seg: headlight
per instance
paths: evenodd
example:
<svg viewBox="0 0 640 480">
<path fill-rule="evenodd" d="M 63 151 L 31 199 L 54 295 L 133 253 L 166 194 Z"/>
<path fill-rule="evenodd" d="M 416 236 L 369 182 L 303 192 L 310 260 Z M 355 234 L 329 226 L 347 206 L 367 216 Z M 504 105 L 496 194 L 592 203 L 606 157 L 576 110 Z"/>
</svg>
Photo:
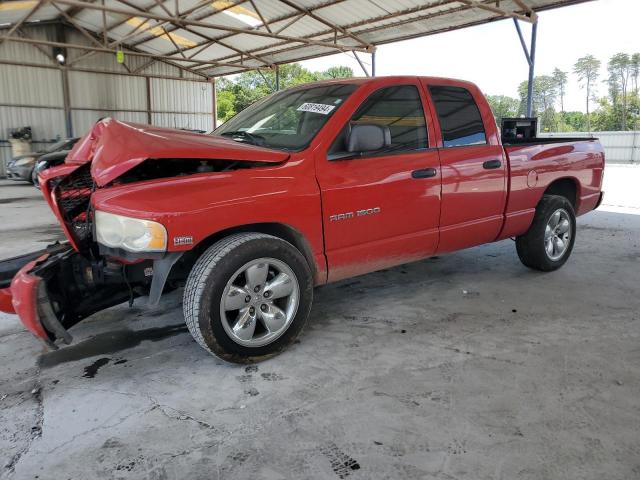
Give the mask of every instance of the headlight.
<svg viewBox="0 0 640 480">
<path fill-rule="evenodd" d="M 21 159 L 15 161 L 14 165 L 17 166 L 22 166 L 27 165 L 34 162 L 36 158 L 30 157 Z"/>
<path fill-rule="evenodd" d="M 161 224 L 153 221 L 137 219 L 104 212 L 95 210 L 95 218 L 97 241 L 101 244 L 111 248 L 120 248 L 132 252 L 165 252 L 167 244 L 167 235 L 165 227 Z"/>
</svg>

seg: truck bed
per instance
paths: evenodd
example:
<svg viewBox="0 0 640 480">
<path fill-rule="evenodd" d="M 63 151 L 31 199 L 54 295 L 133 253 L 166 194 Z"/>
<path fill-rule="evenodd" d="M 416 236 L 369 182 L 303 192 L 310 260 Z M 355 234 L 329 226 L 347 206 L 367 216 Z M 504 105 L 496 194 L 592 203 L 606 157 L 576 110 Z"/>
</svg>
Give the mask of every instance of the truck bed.
<svg viewBox="0 0 640 480">
<path fill-rule="evenodd" d="M 595 141 L 599 139 L 596 137 L 551 137 L 547 138 L 541 137 L 536 138 L 520 139 L 503 139 L 502 143 L 505 147 L 510 146 L 521 146 L 545 144 L 568 143 L 586 141 Z"/>
</svg>

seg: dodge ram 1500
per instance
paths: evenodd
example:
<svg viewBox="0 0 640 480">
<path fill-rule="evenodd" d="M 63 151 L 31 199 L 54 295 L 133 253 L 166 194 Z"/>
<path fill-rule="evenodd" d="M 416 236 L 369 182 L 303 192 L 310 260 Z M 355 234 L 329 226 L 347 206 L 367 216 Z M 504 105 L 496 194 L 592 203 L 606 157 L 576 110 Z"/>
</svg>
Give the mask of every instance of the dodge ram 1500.
<svg viewBox="0 0 640 480">
<path fill-rule="evenodd" d="M 544 271 L 556 270 L 569 259 L 576 236 L 576 217 L 597 208 L 602 198 L 603 150 L 597 139 L 513 139 L 504 145 L 488 103 L 473 83 L 441 78 L 397 76 L 314 83 L 278 92 L 250 106 L 208 135 L 104 119 L 74 146 L 63 165 L 44 171 L 40 177 L 41 189 L 69 241 L 0 263 L 0 309 L 18 314 L 27 329 L 53 348 L 72 341 L 69 328 L 95 312 L 144 295 L 153 306 L 167 290 L 184 287 L 183 310 L 187 326 L 197 342 L 212 354 L 230 362 L 254 362 L 276 354 L 292 343 L 307 323 L 315 286 L 435 255 L 514 237 L 518 256 L 526 267 Z"/>
</svg>

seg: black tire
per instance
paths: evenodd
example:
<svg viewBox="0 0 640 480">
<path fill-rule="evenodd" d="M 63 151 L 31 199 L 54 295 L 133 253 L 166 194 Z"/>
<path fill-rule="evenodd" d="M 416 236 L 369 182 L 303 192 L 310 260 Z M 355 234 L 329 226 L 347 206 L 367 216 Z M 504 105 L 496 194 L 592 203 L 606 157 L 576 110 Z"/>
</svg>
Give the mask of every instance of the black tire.
<svg viewBox="0 0 640 480">
<path fill-rule="evenodd" d="M 294 342 L 305 326 L 308 318 L 313 298 L 313 277 L 308 264 L 303 255 L 291 244 L 277 237 L 259 233 L 238 233 L 222 239 L 207 249 L 196 262 L 188 277 L 184 291 L 183 308 L 186 323 L 190 332 L 196 341 L 207 351 L 225 361 L 235 363 L 254 363 L 277 355 Z M 299 299 L 296 312 L 286 330 L 276 339 L 266 345 L 250 347 L 238 344 L 225 330 L 221 316 L 220 308 L 225 288 L 236 272 L 250 261 L 266 257 L 281 261 L 293 271 L 298 282 Z"/>
<path fill-rule="evenodd" d="M 558 269 L 567 261 L 571 254 L 574 245 L 576 234 L 576 219 L 574 209 L 570 201 L 563 196 L 553 195 L 544 195 L 536 208 L 536 212 L 532 224 L 525 234 L 516 238 L 516 247 L 519 258 L 524 265 L 533 269 L 546 272 Z M 552 258 L 545 247 L 545 234 L 546 228 L 551 218 L 559 209 L 567 213 L 570 229 L 570 236 L 568 240 L 568 245 L 560 258 Z"/>
</svg>

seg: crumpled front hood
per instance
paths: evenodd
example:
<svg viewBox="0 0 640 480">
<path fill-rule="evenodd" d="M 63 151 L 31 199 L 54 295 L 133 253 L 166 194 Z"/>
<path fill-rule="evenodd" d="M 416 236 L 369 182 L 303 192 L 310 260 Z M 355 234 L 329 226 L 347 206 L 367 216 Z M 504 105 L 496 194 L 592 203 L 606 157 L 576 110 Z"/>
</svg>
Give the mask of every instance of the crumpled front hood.
<svg viewBox="0 0 640 480">
<path fill-rule="evenodd" d="M 77 142 L 67 157 L 65 163 L 70 164 L 83 164 L 91 161 L 91 174 L 97 185 L 102 187 L 149 158 L 156 160 L 181 158 L 243 161 L 273 163 L 282 163 L 290 157 L 287 153 L 238 142 L 218 136 L 199 134 L 186 131 L 118 121 L 108 118 L 96 123 L 90 132 Z"/>
</svg>

